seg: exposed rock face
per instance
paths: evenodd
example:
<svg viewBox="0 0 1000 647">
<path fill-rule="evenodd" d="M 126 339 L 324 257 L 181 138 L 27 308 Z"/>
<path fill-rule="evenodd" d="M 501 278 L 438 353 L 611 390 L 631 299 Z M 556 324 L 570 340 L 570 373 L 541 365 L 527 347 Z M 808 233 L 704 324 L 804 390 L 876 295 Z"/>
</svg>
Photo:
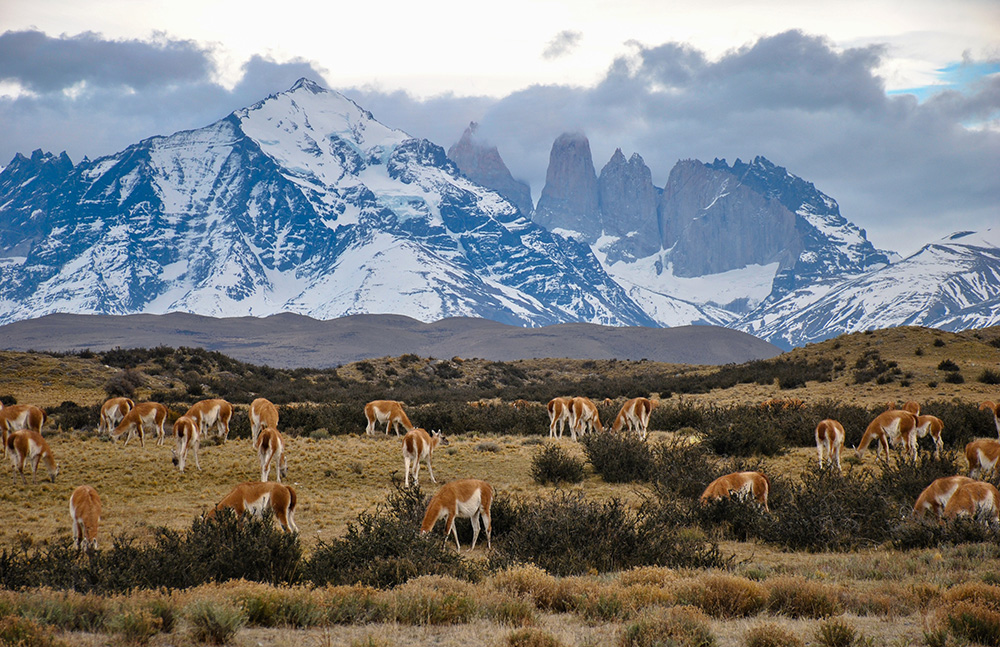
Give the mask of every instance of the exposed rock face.
<svg viewBox="0 0 1000 647">
<path fill-rule="evenodd" d="M 621 149 L 617 149 L 602 171 L 598 180 L 599 202 L 602 218 L 601 223 L 605 234 L 622 238 L 607 251 L 610 262 L 640 258 L 656 253 L 660 247 L 660 241 L 657 212 L 658 192 L 652 181 L 651 172 L 640 155 L 635 153 L 626 161 Z"/>
<path fill-rule="evenodd" d="M 676 276 L 693 277 L 722 272 L 753 264 L 764 265 L 778 261 L 781 268 L 792 267 L 804 245 L 796 226 L 796 215 L 775 198 L 765 196 L 743 183 L 731 171 L 721 171 L 694 160 L 680 161 L 672 170 L 658 208 L 662 246 L 666 249 L 673 248 L 670 256 Z"/>
<path fill-rule="evenodd" d="M 532 219 L 538 224 L 549 230 L 562 229 L 579 232 L 587 242 L 594 243 L 601 234 L 601 221 L 597 180 L 588 139 L 581 133 L 565 133 L 556 139 L 551 149 L 545 184 Z"/>
<path fill-rule="evenodd" d="M 10 256 L 26 255 L 32 245 L 44 236 L 48 227 L 47 216 L 52 193 L 65 181 L 74 166 L 65 151 L 57 156 L 37 149 L 29 158 L 18 153 L 0 176 L 0 193 L 5 199 L 5 208 L 0 221 L 0 252 Z"/>
<path fill-rule="evenodd" d="M 534 209 L 529 184 L 514 179 L 495 146 L 489 145 L 477 136 L 477 124 L 473 121 L 464 132 L 460 140 L 449 148 L 448 155 L 466 177 L 479 184 L 495 191 L 516 206 L 522 214 L 529 217 Z"/>
</svg>

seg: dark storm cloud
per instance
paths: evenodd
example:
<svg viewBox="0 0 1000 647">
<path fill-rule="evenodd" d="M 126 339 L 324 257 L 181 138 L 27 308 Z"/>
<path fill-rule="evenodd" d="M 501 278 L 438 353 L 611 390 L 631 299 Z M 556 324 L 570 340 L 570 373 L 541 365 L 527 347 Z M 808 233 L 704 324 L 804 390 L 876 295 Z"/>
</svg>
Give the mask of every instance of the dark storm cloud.
<svg viewBox="0 0 1000 647">
<path fill-rule="evenodd" d="M 565 30 L 558 33 L 547 45 L 545 49 L 542 53 L 542 57 L 546 59 L 556 59 L 569 53 L 578 46 L 583 36 L 581 32 L 570 30 Z"/>
<path fill-rule="evenodd" d="M 1000 114 L 1000 78 L 988 78 L 969 92 L 941 92 L 922 104 L 910 95 L 888 96 L 876 71 L 886 52 L 879 46 L 837 50 L 827 40 L 791 30 L 730 51 L 714 61 L 687 45 L 670 43 L 649 48 L 632 43 L 632 53 L 612 62 L 603 80 L 594 87 L 533 86 L 488 103 L 465 99 L 436 102 L 434 110 L 420 110 L 421 103 L 403 94 L 380 96 L 384 111 L 399 119 L 391 124 L 447 146 L 456 141 L 468 120 L 479 121 L 481 134 L 495 144 L 514 175 L 529 180 L 536 200 L 542 188 L 551 144 L 562 131 L 581 130 L 589 136 L 598 173 L 616 148 L 640 153 L 652 170 L 654 183 L 662 187 L 678 159 L 751 158 L 759 154 L 810 181 L 840 202 L 843 215 L 870 232 L 875 244 L 899 249 L 901 234 L 927 235 L 921 243 L 959 228 L 981 228 L 997 223 L 1000 200 L 1000 133 L 966 129 L 963 124 Z M 436 113 L 450 114 L 449 132 L 443 132 Z M 902 251 L 915 251 L 912 244 L 902 243 Z"/>
<path fill-rule="evenodd" d="M 562 132 L 580 130 L 589 137 L 598 173 L 616 148 L 641 154 L 651 169 L 654 183 L 662 187 L 677 160 L 765 156 L 838 200 L 844 216 L 867 230 L 876 245 L 898 249 L 901 237 L 925 235 L 923 243 L 954 230 L 996 225 L 1000 200 L 1000 133 L 964 127 L 1000 115 L 1000 77 L 988 77 L 962 91 L 942 91 L 921 102 L 911 95 L 887 95 L 876 72 L 886 53 L 879 46 L 839 50 L 824 39 L 792 31 L 760 39 L 714 59 L 687 45 L 672 43 L 650 46 L 632 43 L 629 55 L 613 60 L 600 83 L 588 88 L 553 85 L 534 85 L 499 99 L 444 95 L 421 101 L 403 92 L 385 93 L 365 87 L 341 90 L 385 124 L 449 148 L 472 120 L 480 123 L 479 134 L 497 147 L 514 176 L 529 181 L 536 200 L 542 190 L 551 144 Z M 28 42 L 39 42 L 47 63 L 15 61 L 10 49 L 18 33 L 0 35 L 0 73 L 32 89 L 33 94 L 0 100 L 0 164 L 38 147 L 56 152 L 66 149 L 72 158 L 113 153 L 145 137 L 204 126 L 286 88 L 305 75 L 330 88 L 321 69 L 305 61 L 278 63 L 257 57 L 246 63 L 241 80 L 230 91 L 212 80 L 211 51 L 185 41 L 103 42 L 95 36 L 39 40 L 35 32 L 21 32 Z M 86 80 L 86 89 L 72 97 L 61 91 Z M 135 52 L 144 65 L 119 60 L 125 51 Z"/>
<path fill-rule="evenodd" d="M 234 110 L 251 105 L 270 94 L 288 89 L 297 79 L 306 76 L 326 85 L 321 71 L 309 63 L 298 61 L 279 63 L 256 56 L 243 65 L 241 80 L 230 90 L 215 82 L 211 51 L 187 41 L 108 41 L 93 33 L 54 39 L 32 31 L 4 33 L 0 38 L 0 78 L 20 84 L 31 92 L 12 98 L 0 98 L 0 164 L 6 163 L 18 152 L 27 153 L 37 148 L 55 152 L 66 150 L 75 163 L 85 155 L 92 157 L 114 153 L 144 138 L 204 126 L 226 116 Z"/>
<path fill-rule="evenodd" d="M 0 35 L 0 80 L 15 81 L 33 92 L 51 92 L 71 87 L 81 82 L 92 83 L 99 86 L 123 86 L 139 89 L 166 83 L 186 83 L 203 79 L 213 70 L 208 51 L 194 42 L 161 39 L 154 41 L 124 40 L 112 41 L 90 32 L 70 37 L 51 37 L 39 31 L 9 31 Z"/>
</svg>

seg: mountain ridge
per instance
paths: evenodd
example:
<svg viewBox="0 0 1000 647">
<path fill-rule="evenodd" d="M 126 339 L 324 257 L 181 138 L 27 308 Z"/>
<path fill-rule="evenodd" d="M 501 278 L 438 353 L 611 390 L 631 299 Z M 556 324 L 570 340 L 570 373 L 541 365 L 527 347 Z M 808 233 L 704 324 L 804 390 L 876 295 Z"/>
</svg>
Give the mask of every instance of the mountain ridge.
<svg viewBox="0 0 1000 647">
<path fill-rule="evenodd" d="M 721 327 L 689 326 L 671 328 L 613 327 L 582 323 L 571 323 L 535 328 L 513 326 L 485 319 L 452 318 L 426 323 L 401 315 L 360 314 L 325 321 L 290 313 L 259 317 L 216 318 L 183 313 L 159 315 L 137 314 L 124 316 L 53 314 L 0 326 L 2 350 L 101 351 L 118 347 L 193 346 L 218 351 L 243 361 L 283 368 L 324 368 L 375 357 L 394 356 L 410 353 L 425 357 L 450 358 L 456 356 L 501 361 L 542 358 L 646 360 L 681 364 L 727 364 L 774 357 L 782 352 L 778 347 L 743 332 Z"/>
</svg>

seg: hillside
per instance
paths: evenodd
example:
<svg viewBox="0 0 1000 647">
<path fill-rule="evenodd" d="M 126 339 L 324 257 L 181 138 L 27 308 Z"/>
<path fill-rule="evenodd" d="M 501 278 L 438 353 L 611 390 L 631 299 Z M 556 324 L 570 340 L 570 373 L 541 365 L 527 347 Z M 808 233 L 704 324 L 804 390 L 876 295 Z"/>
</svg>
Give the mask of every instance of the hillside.
<svg viewBox="0 0 1000 647">
<path fill-rule="evenodd" d="M 197 347 L 220 352 L 241 361 L 281 368 L 326 368 L 374 357 L 414 354 L 425 357 L 457 357 L 504 361 L 548 357 L 554 358 L 646 360 L 671 363 L 700 364 L 728 364 L 775 357 L 781 349 L 743 332 L 715 326 L 686 326 L 671 328 L 621 327 L 576 323 L 530 328 L 508 325 L 486 319 L 454 317 L 427 324 L 402 315 L 354 315 L 326 321 L 289 313 L 265 317 L 216 318 L 178 312 L 164 315 L 147 314 L 122 316 L 54 314 L 0 326 L 0 348 L 11 350 L 102 351 L 116 348 Z"/>
<path fill-rule="evenodd" d="M 490 609 L 520 577 L 532 595 L 507 604 L 529 619 L 523 623 L 558 636 L 564 645 L 593 645 L 594 635 L 610 643 L 645 613 L 691 602 L 709 615 L 701 616 L 722 647 L 744 647 L 747 628 L 770 625 L 807 639 L 836 622 L 862 634 L 870 644 L 916 644 L 954 600 L 974 586 L 993 596 L 1000 566 L 994 544 L 966 538 L 961 545 L 917 543 L 904 551 L 891 541 L 919 538 L 894 528 L 893 540 L 865 540 L 832 551 L 806 530 L 798 531 L 798 547 L 781 547 L 781 532 L 741 541 L 733 536 L 748 518 L 678 517 L 692 494 L 665 495 L 662 481 L 611 482 L 582 443 L 543 440 L 548 426 L 542 402 L 555 391 L 616 399 L 600 409 L 606 422 L 625 396 L 658 392 L 663 398 L 656 412 L 717 411 L 729 416 L 729 430 L 755 437 L 773 422 L 784 427 L 785 444 L 774 453 L 725 455 L 711 450 L 698 465 L 720 471 L 747 466 L 767 472 L 774 483 L 771 518 L 747 508 L 722 508 L 722 514 L 751 514 L 758 532 L 800 516 L 833 515 L 839 541 L 852 541 L 834 509 L 818 510 L 808 498 L 818 479 L 839 488 L 829 501 L 851 496 L 861 518 L 898 520 L 934 470 L 957 469 L 955 449 L 970 435 L 992 435 L 992 422 L 974 408 L 982 399 L 1000 399 L 1000 344 L 1000 327 L 955 334 L 913 327 L 847 335 L 764 360 L 725 366 L 671 364 L 647 361 L 530 359 L 504 363 L 478 359 L 435 360 L 414 355 L 368 359 L 328 370 L 278 369 L 245 364 L 216 352 L 193 348 L 118 349 L 70 354 L 0 351 L 0 399 L 45 406 L 53 421 L 45 431 L 61 468 L 57 481 L 10 488 L 0 497 L 0 516 L 19 522 L 0 526 L 0 548 L 57 556 L 70 531 L 65 502 L 75 485 L 90 482 L 103 496 L 102 551 L 111 556 L 112 538 L 133 537 L 141 546 L 188 531 L 194 518 L 220 500 L 235 484 L 258 474 L 247 433 L 246 403 L 258 394 L 279 401 L 290 469 L 286 481 L 297 489 L 299 538 L 306 561 L 341 539 L 366 515 L 385 515 L 386 497 L 403 468 L 397 436 L 364 436 L 361 400 L 401 395 L 416 424 L 443 423 L 451 443 L 434 453 L 435 485 L 424 470 L 415 505 L 446 481 L 473 476 L 489 480 L 501 493 L 495 505 L 493 547 L 462 554 L 461 563 L 486 570 L 476 586 L 437 574 L 377 592 L 362 586 L 273 588 L 245 581 L 170 592 L 175 610 L 192 599 L 231 600 L 247 609 L 258 595 L 272 602 L 293 595 L 299 604 L 349 604 L 359 595 L 379 596 L 381 612 L 331 621 L 315 620 L 278 631 L 258 612 L 236 641 L 287 644 L 503 644 L 516 621 L 465 614 L 449 621 L 393 617 L 413 590 L 433 601 L 444 595 L 476 596 L 475 609 Z M 650 566 L 592 576 L 554 577 L 529 564 L 514 571 L 495 570 L 490 560 L 514 544 L 502 531 L 530 509 L 512 507 L 537 498 L 608 512 L 620 503 L 628 515 L 657 499 L 669 527 L 656 525 L 657 534 L 677 532 L 688 544 L 716 543 L 723 565 L 710 568 Z M 946 418 L 945 461 L 878 468 L 870 455 L 863 463 L 846 451 L 844 476 L 817 471 L 810 438 L 816 417 L 835 410 L 852 413 L 848 442 L 856 442 L 863 420 L 890 402 L 913 399 Z M 169 462 L 174 442 L 120 445 L 95 437 L 96 409 L 108 388 L 137 385 L 136 398 L 163 399 L 175 417 L 193 400 L 222 394 L 238 405 L 231 438 L 223 445 L 207 439 L 200 450 L 201 469 L 180 474 Z M 554 447 L 583 465 L 582 481 L 540 485 L 532 475 L 542 447 Z M 657 424 L 647 445 L 661 458 L 701 438 L 711 445 L 712 430 Z M 116 639 L 115 601 L 92 630 L 68 623 L 60 637 L 75 646 Z M 30 589 L 4 598 L 23 614 L 40 598 L 73 610 L 85 596 Z M 716 588 L 751 592 L 751 606 L 736 616 L 708 599 Z M 667 481 L 700 491 L 705 473 L 689 470 Z M 186 609 L 176 630 L 162 629 L 150 644 L 162 645 L 191 627 Z M 800 407 L 761 409 L 761 401 L 803 401 Z M 795 606 L 807 600 L 825 605 L 818 615 Z M 557 593 L 576 603 L 542 602 Z M 522 408 L 510 406 L 515 396 L 531 400 Z"/>
</svg>

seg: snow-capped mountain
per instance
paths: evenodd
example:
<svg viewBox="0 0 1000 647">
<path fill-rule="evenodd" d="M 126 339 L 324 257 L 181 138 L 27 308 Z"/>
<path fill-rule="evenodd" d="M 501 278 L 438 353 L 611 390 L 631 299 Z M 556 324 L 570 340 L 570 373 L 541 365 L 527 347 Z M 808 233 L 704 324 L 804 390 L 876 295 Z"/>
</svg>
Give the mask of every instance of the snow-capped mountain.
<svg viewBox="0 0 1000 647">
<path fill-rule="evenodd" d="M 833 337 L 840 334 L 894 326 L 917 325 L 954 331 L 1000 324 L 1000 230 L 989 229 L 983 232 L 960 232 L 925 246 L 918 252 L 902 261 L 839 283 L 805 287 L 794 291 L 738 322 L 735 327 L 782 346 L 790 346 Z"/>
<path fill-rule="evenodd" d="M 184 311 L 214 316 L 263 315 L 290 311 L 324 319 L 360 312 L 400 313 L 428 322 L 448 316 L 473 316 L 529 326 L 578 321 L 616 325 L 656 325 L 602 269 L 587 247 L 550 233 L 524 217 L 506 200 L 462 176 L 440 147 L 384 125 L 344 96 L 302 79 L 289 89 L 203 128 L 145 140 L 117 154 L 67 168 L 62 158 L 18 157 L 0 175 L 0 323 L 56 312 L 121 314 Z M 54 164 L 62 176 L 43 183 L 42 171 L 53 175 Z M 24 193 L 29 179 L 47 190 Z"/>
<path fill-rule="evenodd" d="M 496 149 L 470 138 L 461 157 L 468 176 L 435 144 L 389 127 L 343 96 L 302 79 L 291 88 L 202 128 L 144 140 L 114 155 L 73 165 L 65 154 L 19 155 L 0 171 L 0 324 L 57 312 L 107 314 L 187 312 L 211 316 L 264 316 L 288 311 L 324 320 L 357 313 L 398 313 L 426 322 L 457 316 L 479 317 L 525 327 L 571 322 L 640 326 L 723 325 L 790 347 L 868 328 L 916 324 L 955 330 L 1000 323 L 1000 241 L 994 231 L 953 235 L 900 262 L 894 253 L 873 248 L 861 229 L 841 215 L 835 199 L 760 156 L 749 163 L 679 161 L 661 190 L 640 155 L 617 152 L 597 176 L 587 140 L 580 132 L 560 137 L 553 147 L 546 187 L 532 211 L 529 194 L 517 187 Z M 497 190 L 519 201 L 517 208 Z"/>
</svg>

